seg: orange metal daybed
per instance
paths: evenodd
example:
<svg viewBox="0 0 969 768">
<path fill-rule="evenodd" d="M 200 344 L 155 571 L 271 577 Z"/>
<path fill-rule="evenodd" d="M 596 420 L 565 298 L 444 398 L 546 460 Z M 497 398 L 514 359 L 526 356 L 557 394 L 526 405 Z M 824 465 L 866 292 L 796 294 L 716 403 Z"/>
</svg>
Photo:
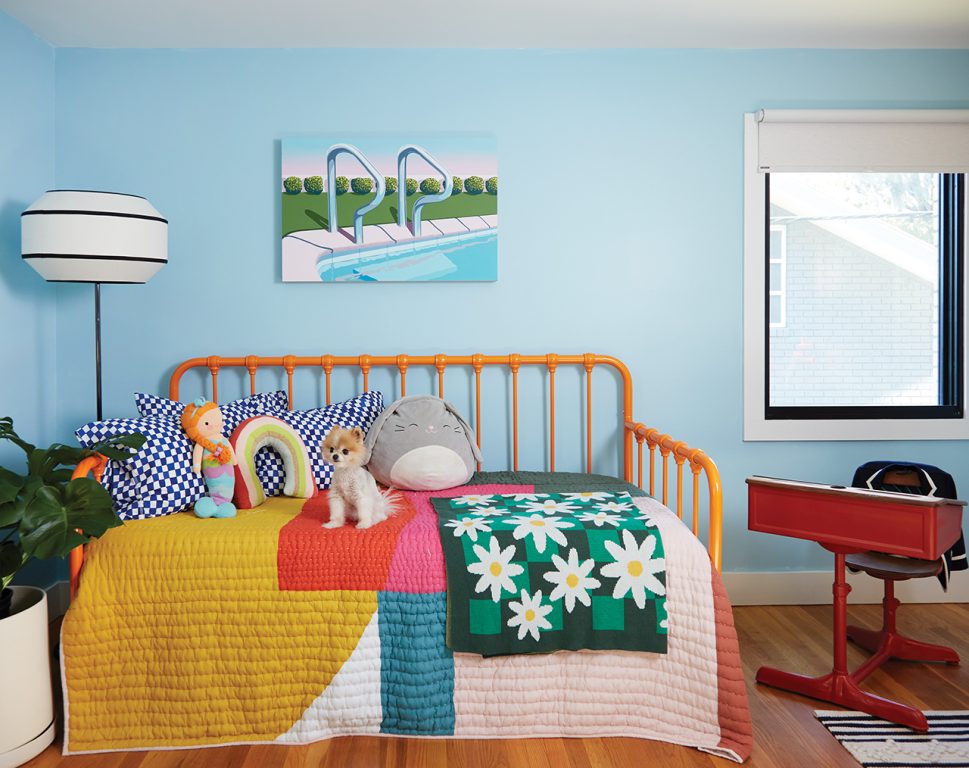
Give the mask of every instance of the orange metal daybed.
<svg viewBox="0 0 969 768">
<path fill-rule="evenodd" d="M 407 395 L 407 374 L 409 369 L 424 366 L 437 370 L 437 395 L 444 398 L 445 372 L 448 368 L 471 368 L 475 374 L 474 427 L 480 448 L 482 429 L 481 376 L 485 367 L 505 368 L 512 373 L 512 402 L 513 470 L 519 470 L 519 396 L 518 375 L 522 366 L 543 366 L 548 372 L 549 417 L 548 422 L 548 470 L 554 472 L 556 441 L 555 375 L 560 366 L 579 366 L 586 371 L 586 472 L 592 472 L 592 412 L 593 370 L 598 366 L 609 366 L 622 378 L 621 423 L 622 427 L 623 479 L 644 488 L 644 444 L 648 452 L 648 493 L 654 497 L 656 489 L 656 451 L 661 455 L 660 479 L 661 501 L 665 506 L 670 495 L 668 463 L 671 456 L 676 466 L 675 510 L 682 519 L 684 486 L 683 467 L 688 464 L 692 475 L 692 531 L 700 536 L 700 474 L 705 474 L 708 493 L 707 546 L 712 561 L 718 572 L 722 566 L 722 488 L 717 465 L 701 450 L 691 448 L 685 443 L 635 420 L 633 413 L 633 382 L 628 367 L 615 357 L 597 354 L 565 355 L 551 353 L 544 355 L 457 355 L 333 356 L 287 356 L 200 357 L 187 360 L 178 365 L 170 377 L 169 398 L 178 400 L 182 376 L 192 369 L 209 369 L 211 376 L 213 402 L 218 402 L 218 377 L 222 368 L 244 368 L 249 374 L 251 395 L 256 393 L 256 373 L 261 368 L 282 368 L 286 374 L 290 409 L 293 405 L 293 378 L 297 368 L 316 368 L 324 371 L 327 404 L 331 403 L 331 377 L 336 368 L 357 368 L 362 375 L 362 390 L 368 392 L 370 372 L 375 368 L 395 368 L 399 373 L 399 396 Z M 70 553 L 71 595 L 75 594 L 84 555 L 82 546 Z M 94 473 L 99 479 L 104 460 L 93 457 L 81 463 L 74 472 L 75 477 Z"/>
<path fill-rule="evenodd" d="M 450 651 L 445 641 L 445 590 L 437 518 L 427 493 L 405 493 L 408 511 L 391 524 L 344 536 L 341 550 L 313 550 L 311 568 L 328 567 L 327 587 L 282 581 L 292 542 L 315 540 L 321 527 L 311 507 L 327 500 L 277 498 L 215 525 L 186 513 L 130 522 L 89 545 L 71 554 L 72 604 L 61 633 L 67 753 L 177 748 L 246 743 L 304 743 L 343 734 L 506 739 L 536 736 L 632 736 L 691 746 L 742 762 L 751 752 L 752 732 L 743 675 L 729 601 L 721 581 L 722 494 L 716 465 L 705 453 L 634 420 L 632 378 L 624 363 L 608 355 L 440 355 L 196 357 L 175 367 L 168 394 L 177 401 L 184 374 L 200 369 L 211 382 L 211 398 L 218 402 L 220 377 L 235 390 L 247 373 L 252 394 L 260 368 L 284 375 L 291 409 L 296 374 L 311 369 L 330 404 L 333 374 L 343 369 L 332 389 L 353 378 L 356 390 L 379 386 L 385 394 L 412 394 L 421 382 L 437 395 L 463 398 L 486 459 L 498 433 L 509 457 L 506 479 L 471 480 L 481 493 L 534 493 L 538 483 L 525 476 L 554 473 L 567 455 L 574 463 L 580 438 L 582 464 L 590 483 L 612 480 L 593 474 L 593 447 L 605 431 L 593 431 L 593 415 L 622 441 L 616 452 L 623 479 L 651 494 L 632 501 L 661 531 L 666 560 L 669 642 L 667 654 L 624 651 L 573 651 L 489 657 Z M 436 586 L 411 588 L 382 577 L 366 586 L 353 586 L 382 555 L 375 547 L 381 538 L 409 542 L 406 559 L 392 561 L 416 579 L 433 578 Z M 546 473 L 519 472 L 519 430 L 542 417 Z M 95 458 L 81 463 L 76 474 L 100 473 L 104 465 Z M 594 379 L 608 383 L 603 397 L 593 400 Z M 566 402 L 573 414 L 580 405 L 570 425 L 561 421 Z M 337 570 L 336 556 L 350 558 L 349 571 Z M 615 389 L 619 401 L 615 409 L 603 405 Z M 540 372 L 543 384 L 536 399 L 534 382 Z M 500 412 L 503 425 L 484 419 Z M 706 527 L 707 548 L 697 540 Z M 496 390 L 506 402 L 493 404 Z"/>
</svg>

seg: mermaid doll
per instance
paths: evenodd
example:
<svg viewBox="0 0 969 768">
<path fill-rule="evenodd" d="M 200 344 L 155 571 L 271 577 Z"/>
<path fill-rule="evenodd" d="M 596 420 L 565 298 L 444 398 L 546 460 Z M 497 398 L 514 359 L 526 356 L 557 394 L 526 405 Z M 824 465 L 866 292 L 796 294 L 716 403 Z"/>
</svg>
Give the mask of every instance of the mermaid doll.
<svg viewBox="0 0 969 768">
<path fill-rule="evenodd" d="M 195 503 L 194 512 L 200 518 L 218 517 L 225 518 L 236 516 L 236 508 L 232 502 L 235 483 L 234 467 L 237 461 L 229 440 L 223 436 L 224 418 L 216 403 L 200 398 L 185 406 L 181 418 L 181 425 L 186 434 L 195 444 L 192 456 L 192 470 L 203 475 L 208 495 L 201 498 Z"/>
</svg>

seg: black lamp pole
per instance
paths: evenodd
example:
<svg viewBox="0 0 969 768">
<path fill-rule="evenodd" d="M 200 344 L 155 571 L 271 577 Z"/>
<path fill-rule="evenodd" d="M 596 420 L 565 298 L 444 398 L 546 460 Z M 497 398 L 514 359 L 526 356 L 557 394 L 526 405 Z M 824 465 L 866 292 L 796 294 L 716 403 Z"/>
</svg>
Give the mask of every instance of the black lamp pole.
<svg viewBox="0 0 969 768">
<path fill-rule="evenodd" d="M 97 417 L 98 422 L 102 420 L 102 387 L 101 364 L 101 318 L 100 293 L 101 283 L 95 282 L 95 323 L 96 345 L 96 395 L 97 399 L 96 403 Z"/>
</svg>

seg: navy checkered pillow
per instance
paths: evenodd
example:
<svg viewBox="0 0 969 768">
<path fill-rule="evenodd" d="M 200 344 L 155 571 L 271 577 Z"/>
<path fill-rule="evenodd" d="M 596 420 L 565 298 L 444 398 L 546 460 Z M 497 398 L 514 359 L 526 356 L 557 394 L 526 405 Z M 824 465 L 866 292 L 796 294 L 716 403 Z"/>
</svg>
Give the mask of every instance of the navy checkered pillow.
<svg viewBox="0 0 969 768">
<path fill-rule="evenodd" d="M 101 482 L 111 494 L 116 512 L 122 520 L 150 518 L 175 513 L 190 508 L 205 492 L 203 478 L 192 471 L 192 443 L 184 434 L 177 419 L 155 417 L 136 419 L 130 418 L 110 419 L 86 424 L 75 432 L 82 447 L 90 447 L 110 437 L 136 432 L 145 435 L 147 441 L 131 458 L 123 462 L 108 461 Z"/>
<path fill-rule="evenodd" d="M 89 447 L 112 436 L 136 432 L 146 435 L 146 444 L 125 462 L 108 461 L 101 482 L 111 493 L 115 508 L 122 520 L 157 517 L 189 509 L 205 492 L 204 479 L 191 471 L 192 443 L 182 431 L 179 420 L 183 404 L 149 395 L 137 395 L 138 410 L 151 409 L 156 415 L 133 418 L 110 419 L 86 424 L 75 432 L 82 447 Z M 333 467 L 322 460 L 320 446 L 326 434 L 336 423 L 349 428 L 358 426 L 366 431 L 383 409 L 383 398 L 381 392 L 370 392 L 323 408 L 301 411 L 275 410 L 269 413 L 291 424 L 307 447 L 318 488 L 328 488 Z M 286 403 L 285 394 L 280 392 L 220 405 L 226 421 L 225 434 L 229 435 L 245 419 L 264 414 L 275 404 Z M 281 459 L 271 448 L 264 448 L 257 453 L 255 462 L 258 476 L 268 497 L 281 494 L 285 476 Z"/>
<path fill-rule="evenodd" d="M 288 398 L 284 391 L 265 392 L 219 405 L 225 421 L 224 433 L 228 436 L 243 421 L 257 415 L 275 415 L 288 409 Z M 185 403 L 145 393 L 135 393 L 135 401 L 139 413 L 145 417 L 180 419 Z"/>
<path fill-rule="evenodd" d="M 338 424 L 347 428 L 360 427 L 366 432 L 384 407 L 382 392 L 370 391 L 359 396 L 321 408 L 308 410 L 283 411 L 275 415 L 292 426 L 300 436 L 308 451 L 317 487 L 322 490 L 329 487 L 333 467 L 323 460 L 320 447 L 326 435 L 332 427 Z M 280 494 L 284 480 L 284 473 L 281 460 L 275 452 L 265 447 L 257 453 L 255 462 L 257 474 L 268 497 Z"/>
</svg>

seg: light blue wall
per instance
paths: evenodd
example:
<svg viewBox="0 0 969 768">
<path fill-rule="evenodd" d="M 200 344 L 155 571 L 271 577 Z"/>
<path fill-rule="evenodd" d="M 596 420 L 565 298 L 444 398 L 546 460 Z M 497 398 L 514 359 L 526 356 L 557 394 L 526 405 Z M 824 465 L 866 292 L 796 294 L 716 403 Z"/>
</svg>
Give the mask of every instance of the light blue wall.
<svg viewBox="0 0 969 768">
<path fill-rule="evenodd" d="M 10 17 L 0 12 L 0 104 L 0 292 L 0 416 L 12 415 L 17 431 L 28 441 L 39 443 L 53 439 L 56 418 L 55 319 L 56 314 L 55 287 L 48 284 L 20 258 L 20 212 L 54 183 L 54 49 Z M 46 584 L 54 580 L 54 572 L 46 563 L 21 573 L 21 581 Z M 24 457 L 20 449 L 0 443 L 0 465 L 19 469 Z"/>
<path fill-rule="evenodd" d="M 857 463 L 878 457 L 924 460 L 949 467 L 969 495 L 965 443 L 745 444 L 742 440 L 742 114 L 763 107 L 969 107 L 969 51 L 913 52 L 751 51 L 203 51 L 61 50 L 56 53 L 57 184 L 143 193 L 170 219 L 170 264 L 145 286 L 108 286 L 104 292 L 106 412 L 130 413 L 133 390 L 163 391 L 174 362 L 199 354 L 439 351 L 609 352 L 626 360 L 636 375 L 637 416 L 709 451 L 723 470 L 726 499 L 725 567 L 729 570 L 819 569 L 827 558 L 815 545 L 747 534 L 744 476 L 755 473 L 844 483 Z M 500 278 L 496 284 L 296 285 L 278 281 L 278 139 L 291 134 L 389 129 L 494 131 L 498 139 L 501 186 Z M 82 285 L 62 288 L 57 316 L 58 430 L 64 436 L 93 412 L 90 290 Z M 585 176 L 595 180 L 593 190 L 578 185 Z M 596 225 L 583 227 L 586 211 Z"/>
</svg>

